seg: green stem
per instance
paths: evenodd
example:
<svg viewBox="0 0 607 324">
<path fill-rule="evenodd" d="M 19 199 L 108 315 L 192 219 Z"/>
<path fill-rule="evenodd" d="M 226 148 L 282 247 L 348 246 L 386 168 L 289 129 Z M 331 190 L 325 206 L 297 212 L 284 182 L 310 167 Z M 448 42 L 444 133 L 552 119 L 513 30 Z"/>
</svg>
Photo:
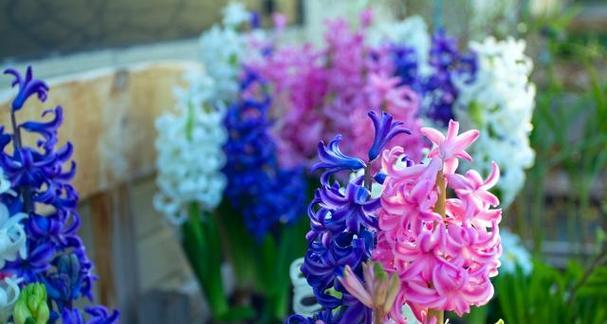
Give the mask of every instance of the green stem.
<svg viewBox="0 0 607 324">
<path fill-rule="evenodd" d="M 575 284 L 571 290 L 568 296 L 567 301 L 567 306 L 572 307 L 574 301 L 577 293 L 580 288 L 589 280 L 592 274 L 600 265 L 604 263 L 607 257 L 607 250 L 604 246 L 600 253 L 595 257 L 590 265 L 584 272 L 582 276 Z"/>
<path fill-rule="evenodd" d="M 443 324 L 444 322 L 444 312 L 441 310 L 430 309 L 428 312 L 428 319 L 431 321 L 432 318 L 436 318 L 436 324 Z"/>
<path fill-rule="evenodd" d="M 445 218 L 446 214 L 446 198 L 447 200 L 446 183 L 445 178 L 442 170 L 438 172 L 437 177 L 436 183 L 439 191 L 439 196 L 435 206 L 435 211 L 439 214 L 444 218 Z"/>
<path fill-rule="evenodd" d="M 223 287 L 223 281 L 221 275 L 221 244 L 219 240 L 218 230 L 214 218 L 208 214 L 203 223 L 199 207 L 196 203 L 192 203 L 189 209 L 188 221 L 182 225 L 183 240 L 182 244 L 195 275 L 207 299 L 213 318 L 218 318 L 226 314 L 229 308 L 228 303 Z"/>
<path fill-rule="evenodd" d="M 373 324 L 383 324 L 384 314 L 381 314 L 383 313 L 378 310 L 380 309 L 374 309 L 373 312 Z"/>
<path fill-rule="evenodd" d="M 446 209 L 447 191 L 445 178 L 444 174 L 442 170 L 440 170 L 437 175 L 436 184 L 439 192 L 439 196 L 437 201 L 435 205 L 435 211 L 442 216 L 443 220 L 446 216 Z M 428 319 L 436 318 L 436 324 L 440 324 L 444 323 L 444 312 L 441 310 L 430 309 L 428 312 Z"/>
<path fill-rule="evenodd" d="M 257 283 L 256 276 L 256 261 L 255 252 L 256 242 L 247 231 L 244 224 L 244 220 L 241 214 L 234 210 L 228 202 L 224 200 L 218 209 L 220 211 L 217 220 L 224 240 L 226 255 L 233 267 L 236 275 L 237 285 L 238 289 L 246 294 L 250 291 L 254 289 Z"/>
<path fill-rule="evenodd" d="M 370 165 L 364 168 L 364 184 L 365 188 L 371 192 L 372 190 L 372 185 L 373 179 L 371 171 L 371 167 Z"/>
</svg>

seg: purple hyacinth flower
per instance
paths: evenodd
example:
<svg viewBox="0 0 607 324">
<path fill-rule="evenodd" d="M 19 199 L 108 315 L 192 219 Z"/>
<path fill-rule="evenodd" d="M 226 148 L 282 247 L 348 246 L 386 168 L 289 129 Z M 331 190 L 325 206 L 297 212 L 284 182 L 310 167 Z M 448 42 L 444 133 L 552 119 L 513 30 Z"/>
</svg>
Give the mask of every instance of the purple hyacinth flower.
<svg viewBox="0 0 607 324">
<path fill-rule="evenodd" d="M 252 13 L 251 11 L 250 24 L 251 29 L 257 29 L 261 27 L 261 18 L 259 13 L 255 11 L 253 11 Z"/>
<path fill-rule="evenodd" d="M 85 322 L 83 318 L 78 309 L 72 309 L 66 308 L 61 311 L 61 322 L 63 323 L 76 324 L 85 324 Z"/>
<path fill-rule="evenodd" d="M 338 134 L 326 146 L 322 140 L 318 145 L 318 156 L 320 161 L 313 165 L 312 171 L 322 169 L 324 170 L 321 176 L 321 182 L 324 186 L 329 183 L 329 177 L 335 173 L 346 170 L 354 171 L 366 167 L 366 165 L 361 159 L 345 155 L 340 149 L 339 145 L 342 140 L 342 136 Z"/>
<path fill-rule="evenodd" d="M 95 306 L 93 307 L 89 307 L 85 308 L 85 312 L 90 315 L 91 319 L 88 322 L 88 324 L 113 324 L 118 322 L 120 315 L 120 311 L 114 310 L 110 313 L 106 307 L 100 306 Z"/>
<path fill-rule="evenodd" d="M 381 117 L 373 111 L 368 113 L 373 123 L 375 131 L 374 141 L 368 153 L 369 161 L 372 161 L 376 159 L 385 146 L 391 139 L 400 134 L 411 134 L 411 131 L 404 127 L 404 123 L 400 121 L 393 121 L 393 117 L 389 114 L 385 112 L 381 112 Z"/>
<path fill-rule="evenodd" d="M 281 223 L 288 224 L 292 223 L 304 214 L 306 186 L 304 170 L 300 168 L 285 169 L 279 166 L 277 157 L 276 145 L 269 131 L 272 124 L 269 111 L 272 103 L 271 99 L 266 90 L 266 83 L 255 71 L 247 70 L 240 80 L 240 95 L 237 101 L 232 104 L 228 110 L 225 119 L 225 126 L 230 135 L 224 149 L 227 160 L 223 171 L 228 180 L 226 194 L 233 207 L 242 210 L 246 227 L 253 236 L 260 241 L 276 225 Z"/>
<path fill-rule="evenodd" d="M 311 317 L 306 317 L 301 315 L 297 315 L 297 314 L 289 316 L 285 322 L 285 324 L 330 324 L 339 322 L 339 316 L 331 311 L 327 309 L 328 310 L 323 310 L 315 314 Z"/>
<path fill-rule="evenodd" d="M 286 323 L 307 323 L 328 314 L 329 323 L 371 323 L 371 310 L 351 295 L 343 286 L 339 279 L 345 267 L 349 266 L 356 273 L 362 276 L 362 263 L 369 260 L 374 245 L 378 222 L 376 213 L 380 206 L 380 199 L 372 197 L 370 189 L 374 183 L 382 183 L 386 175 L 380 172 L 373 173 L 371 165 L 388 142 L 395 136 L 402 133 L 408 133 L 401 122 L 394 122 L 391 115 L 384 113 L 380 115 L 369 113 L 375 127 L 375 139 L 369 151 L 369 165 L 359 159 L 343 154 L 339 147 L 342 137 L 338 134 L 327 146 L 321 141 L 318 147 L 319 162 L 315 164 L 314 169 L 323 169 L 320 188 L 315 191 L 315 195 L 308 208 L 308 214 L 311 226 L 306 236 L 309 243 L 301 270 L 314 293 L 317 302 L 322 306 L 322 310 L 312 318 L 300 316 L 291 316 Z M 339 182 L 329 183 L 330 176 L 338 172 L 359 170 L 364 168 L 366 174 L 352 179 L 342 186 Z M 337 295 L 330 291 L 339 292 Z"/>
<path fill-rule="evenodd" d="M 11 86 L 14 87 L 18 85 L 19 91 L 16 97 L 13 101 L 11 105 L 13 111 L 17 111 L 21 109 L 29 97 L 36 94 L 41 102 L 45 101 L 47 97 L 47 93 L 49 89 L 48 85 L 44 82 L 40 80 L 34 79 L 31 66 L 27 66 L 26 74 L 24 79 L 16 69 L 5 69 L 4 74 L 12 75 L 14 79 Z"/>
</svg>

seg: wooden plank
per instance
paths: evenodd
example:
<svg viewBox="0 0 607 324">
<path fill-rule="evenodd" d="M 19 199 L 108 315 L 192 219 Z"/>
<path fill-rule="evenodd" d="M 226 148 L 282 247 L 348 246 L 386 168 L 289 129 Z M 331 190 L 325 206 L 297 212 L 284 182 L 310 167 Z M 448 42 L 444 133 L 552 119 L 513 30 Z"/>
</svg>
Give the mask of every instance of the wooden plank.
<svg viewBox="0 0 607 324">
<path fill-rule="evenodd" d="M 112 221 L 112 200 L 109 194 L 104 193 L 93 196 L 90 200 L 91 210 L 91 219 L 94 230 L 93 235 L 93 239 L 95 248 L 92 256 L 95 261 L 95 272 L 102 280 L 97 283 L 98 301 L 104 305 L 115 305 L 114 273 L 112 263 L 112 245 L 111 235 L 113 230 Z"/>
<path fill-rule="evenodd" d="M 122 311 L 122 321 L 125 323 L 135 323 L 137 319 L 137 299 L 140 293 L 139 278 L 140 273 L 139 262 L 139 258 L 137 247 L 138 241 L 135 228 L 136 226 L 133 215 L 137 212 L 137 206 L 131 203 L 132 199 L 131 189 L 129 183 L 125 183 L 112 190 L 112 194 L 114 205 L 113 221 L 114 227 L 112 234 L 113 247 L 112 250 L 112 263 L 114 271 L 114 281 L 116 282 L 115 293 L 116 303 Z"/>
<path fill-rule="evenodd" d="M 136 225 L 136 234 L 139 239 L 143 239 L 165 229 L 170 227 L 171 225 L 167 223 L 163 216 L 156 211 L 153 206 L 153 198 L 157 190 L 154 177 L 150 177 L 136 183 L 131 187 L 131 201 L 133 206 L 137 206 L 137 212 L 133 214 Z"/>
<path fill-rule="evenodd" d="M 171 229 L 167 228 L 141 240 L 138 245 L 138 267 L 142 270 L 139 277 L 140 291 L 144 292 L 157 287 L 163 279 L 177 272 L 189 271 L 190 267 L 182 251 L 177 239 Z"/>
</svg>

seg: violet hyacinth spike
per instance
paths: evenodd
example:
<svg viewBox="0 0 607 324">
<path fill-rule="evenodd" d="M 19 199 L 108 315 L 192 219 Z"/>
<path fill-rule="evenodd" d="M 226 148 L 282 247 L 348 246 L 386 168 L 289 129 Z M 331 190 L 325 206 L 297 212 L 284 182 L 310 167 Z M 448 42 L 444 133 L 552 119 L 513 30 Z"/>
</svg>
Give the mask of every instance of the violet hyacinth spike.
<svg viewBox="0 0 607 324">
<path fill-rule="evenodd" d="M 385 112 L 381 112 L 381 116 L 377 115 L 374 111 L 367 113 L 372 120 L 375 130 L 375 135 L 373 143 L 368 153 L 369 161 L 375 160 L 388 142 L 397 135 L 405 133 L 406 134 L 412 134 L 409 130 L 405 128 L 403 122 L 397 121 L 393 121 L 393 117 L 389 114 Z"/>
<path fill-rule="evenodd" d="M 13 111 L 17 111 L 21 109 L 29 97 L 36 94 L 42 103 L 46 100 L 49 87 L 44 81 L 33 78 L 31 66 L 28 66 L 25 77 L 24 79 L 16 69 L 5 69 L 4 74 L 12 75 L 14 79 L 11 85 L 14 88 L 17 84 L 20 90 L 13 101 L 11 106 Z"/>
<path fill-rule="evenodd" d="M 74 303 L 84 297 L 93 300 L 92 284 L 97 278 L 93 272 L 93 265 L 78 234 L 80 220 L 77 209 L 78 201 L 78 192 L 70 182 L 75 174 L 75 163 L 72 159 L 73 147 L 69 142 L 58 147 L 58 131 L 63 121 L 63 109 L 59 106 L 42 113 L 43 121 L 28 120 L 19 124 L 15 117 L 15 112 L 21 109 L 29 98 L 35 94 L 42 103 L 47 99 L 48 85 L 42 81 L 34 78 L 30 66 L 23 75 L 13 69 L 8 69 L 3 72 L 14 77 L 12 87 L 18 86 L 18 92 L 13 101 L 10 113 L 13 133 L 8 133 L 0 126 L 0 167 L 10 184 L 14 194 L 0 193 L 0 203 L 9 206 L 12 214 L 25 212 L 29 214 L 23 225 L 27 236 L 26 246 L 28 254 L 21 259 L 16 259 L 6 263 L 3 272 L 12 274 L 19 278 L 24 285 L 35 282 L 42 283 L 46 286 L 51 323 L 55 323 L 60 319 L 65 323 L 85 323 L 81 311 Z M 89 314 L 88 324 L 103 323 L 109 324 L 118 322 L 119 311 L 103 314 L 99 307 L 95 314 Z M 36 139 L 35 145 L 20 142 L 21 132 Z M 14 147 L 11 153 L 4 148 L 12 142 Z M 33 208 L 37 205 L 43 208 Z"/>
</svg>

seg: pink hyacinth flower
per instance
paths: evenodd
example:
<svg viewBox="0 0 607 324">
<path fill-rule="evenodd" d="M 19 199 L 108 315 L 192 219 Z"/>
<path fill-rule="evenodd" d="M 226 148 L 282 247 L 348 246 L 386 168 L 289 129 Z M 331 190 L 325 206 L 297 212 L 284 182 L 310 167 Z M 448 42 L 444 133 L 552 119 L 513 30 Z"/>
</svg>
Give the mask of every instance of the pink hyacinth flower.
<svg viewBox="0 0 607 324">
<path fill-rule="evenodd" d="M 428 155 L 430 158 L 438 156 L 444 161 L 445 165 L 444 174 L 453 174 L 457 168 L 459 164 L 458 158 L 462 158 L 471 162 L 472 157 L 464 150 L 469 146 L 478 138 L 480 134 L 478 130 L 470 130 L 458 135 L 459 129 L 459 123 L 450 119 L 446 136 L 434 128 L 425 127 L 421 129 L 422 134 L 425 136 L 435 145 Z"/>
<path fill-rule="evenodd" d="M 343 271 L 343 276 L 339 278 L 340 281 L 344 287 L 351 295 L 357 299 L 362 303 L 369 308 L 373 308 L 373 299 L 371 294 L 359 279 L 353 271 L 350 266 L 346 265 Z"/>
<path fill-rule="evenodd" d="M 402 147 L 387 148 L 382 155 L 382 169 L 387 174 L 381 197 L 381 208 L 378 213 L 379 228 L 376 247 L 372 254 L 374 260 L 383 264 L 386 270 L 397 274 L 401 281 L 401 290 L 389 318 L 398 323 L 407 323 L 400 312 L 405 302 L 412 309 L 418 320 L 428 324 L 437 320 L 435 312 L 452 311 L 460 315 L 469 312 L 471 306 L 479 306 L 487 303 L 493 294 L 493 287 L 489 278 L 496 276 L 502 251 L 499 233 L 499 223 L 501 219 L 501 209 L 494 209 L 500 202 L 489 190 L 499 180 L 499 169 L 495 163 L 487 179 L 483 179 L 477 171 L 468 171 L 465 175 L 455 174 L 460 158 L 471 160 L 471 156 L 464 150 L 480 135 L 475 129 L 458 135 L 459 124 L 451 120 L 446 136 L 431 128 L 425 128 L 421 131 L 435 144 L 429 155 L 430 163 L 416 163 L 406 158 Z M 448 197 L 439 193 L 448 193 L 454 191 L 457 197 Z"/>
<path fill-rule="evenodd" d="M 470 170 L 466 172 L 465 176 L 458 174 L 452 174 L 447 176 L 450 185 L 461 199 L 467 199 L 475 205 L 478 209 L 482 209 L 484 205 L 495 206 L 499 205 L 499 200 L 495 195 L 488 191 L 491 188 L 496 184 L 499 179 L 500 173 L 497 164 L 493 161 L 491 172 L 485 181 L 476 170 Z"/>
</svg>

